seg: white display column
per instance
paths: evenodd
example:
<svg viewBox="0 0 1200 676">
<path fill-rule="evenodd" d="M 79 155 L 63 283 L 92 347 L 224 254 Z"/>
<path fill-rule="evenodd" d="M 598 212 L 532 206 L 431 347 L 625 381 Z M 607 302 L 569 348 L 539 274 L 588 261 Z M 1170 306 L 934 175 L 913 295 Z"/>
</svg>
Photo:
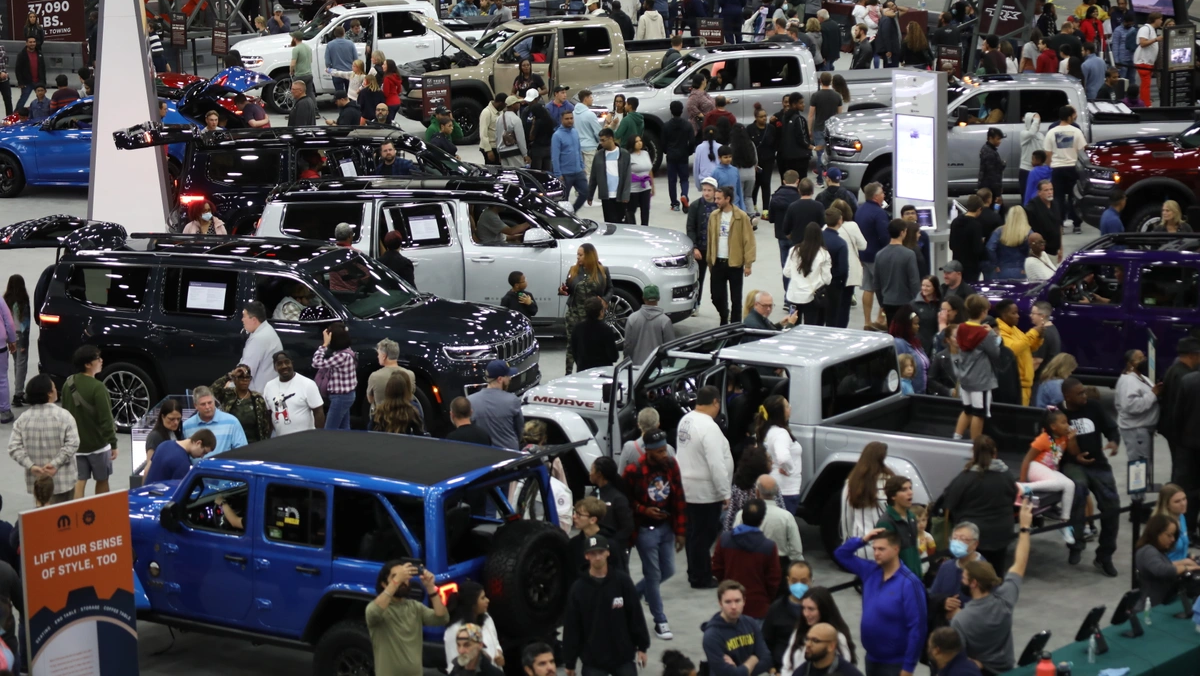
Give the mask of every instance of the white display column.
<svg viewBox="0 0 1200 676">
<path fill-rule="evenodd" d="M 91 155 L 88 218 L 122 224 L 130 232 L 165 232 L 168 215 L 165 158 L 162 146 L 134 150 L 120 150 L 114 145 L 113 132 L 148 121 L 158 121 L 158 103 L 153 82 L 153 73 L 145 37 L 143 0 L 105 0 L 98 5 L 99 21 L 95 80 L 96 96 L 94 100 L 93 139 Z"/>
</svg>

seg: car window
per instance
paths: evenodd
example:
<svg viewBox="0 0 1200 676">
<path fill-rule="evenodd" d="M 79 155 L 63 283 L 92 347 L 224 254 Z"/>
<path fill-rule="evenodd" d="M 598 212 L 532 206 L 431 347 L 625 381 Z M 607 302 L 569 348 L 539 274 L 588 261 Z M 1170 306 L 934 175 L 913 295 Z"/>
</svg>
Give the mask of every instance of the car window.
<svg viewBox="0 0 1200 676">
<path fill-rule="evenodd" d="M 899 392 L 899 378 L 894 347 L 884 349 L 842 361 L 825 367 L 822 372 L 821 396 L 823 417 L 828 418 L 863 407 Z"/>
<path fill-rule="evenodd" d="M 562 52 L 564 57 L 584 57 L 608 54 L 611 52 L 611 42 L 609 34 L 605 28 L 597 26 L 596 27 L 570 28 L 562 30 Z"/>
<path fill-rule="evenodd" d="M 749 59 L 750 88 L 765 88 L 794 87 L 802 84 L 802 78 L 799 59 L 793 56 L 773 56 Z"/>
<path fill-rule="evenodd" d="M 531 63 L 543 64 L 547 62 L 554 33 L 546 32 L 529 35 L 513 43 L 507 47 L 501 55 L 500 63 L 519 63 L 521 59 L 520 53 L 528 47 Z"/>
<path fill-rule="evenodd" d="M 521 212 L 505 206 L 488 203 L 473 203 L 468 205 L 471 221 L 471 236 L 474 244 L 489 246 L 521 246 L 521 240 L 509 241 L 502 237 L 499 241 L 490 240 L 487 233 L 480 229 L 480 223 L 486 221 L 493 221 L 493 216 L 489 213 L 489 207 L 497 206 L 498 208 L 495 214 L 505 226 L 518 226 L 531 223 L 529 219 Z"/>
<path fill-rule="evenodd" d="M 263 303 L 272 321 L 327 321 L 332 312 L 322 313 L 317 310 L 325 306 L 320 297 L 308 283 L 284 275 L 256 274 L 254 278 L 254 299 Z M 307 319 L 311 314 L 312 320 Z"/>
<path fill-rule="evenodd" d="M 413 17 L 413 11 L 389 11 L 378 13 L 378 38 L 383 39 L 417 37 L 425 35 L 426 31 L 425 27 Z"/>
<path fill-rule="evenodd" d="M 737 74 L 742 61 L 737 59 L 728 59 L 730 60 L 713 62 L 704 67 L 701 71 L 710 79 L 707 91 L 714 92 L 735 89 L 738 85 Z"/>
<path fill-rule="evenodd" d="M 74 265 L 72 269 L 66 285 L 67 295 L 76 300 L 96 306 L 118 309 L 137 309 L 142 306 L 148 287 L 150 268 L 121 266 L 103 267 L 84 265 Z"/>
<path fill-rule="evenodd" d="M 1008 95 L 1000 90 L 990 92 L 981 92 L 960 102 L 958 107 L 966 106 L 968 113 L 968 124 L 986 124 L 991 125 L 1005 123 L 1007 119 L 1007 110 L 1009 102 Z"/>
<path fill-rule="evenodd" d="M 282 151 L 257 148 L 259 149 L 208 150 L 207 175 L 212 182 L 228 185 L 276 185 L 281 181 Z"/>
<path fill-rule="evenodd" d="M 54 118 L 53 128 L 57 130 L 80 129 L 91 129 L 93 118 L 93 105 L 91 101 L 86 101 L 69 107 Z"/>
<path fill-rule="evenodd" d="M 443 203 L 433 204 L 396 204 L 383 206 L 381 216 L 382 224 L 378 229 L 380 238 L 379 247 L 380 251 L 384 251 L 383 238 L 390 232 L 397 232 L 402 236 L 401 248 L 405 250 L 448 246 L 451 242 L 450 228 Z"/>
<path fill-rule="evenodd" d="M 220 477 L 198 476 L 192 482 L 188 490 L 184 510 L 183 522 L 193 528 L 240 535 L 245 533 L 244 520 L 240 524 L 230 519 L 217 504 L 218 500 L 228 503 L 229 508 L 240 522 L 247 517 L 246 509 L 248 502 L 248 486 L 245 481 L 233 480 Z"/>
<path fill-rule="evenodd" d="M 1124 268 L 1120 265 L 1106 265 L 1075 263 L 1061 276 L 1060 285 L 1065 303 L 1072 305 L 1120 305 L 1123 299 Z"/>
<path fill-rule="evenodd" d="M 364 221 L 367 206 L 366 202 L 305 202 L 285 205 L 280 230 L 286 235 L 310 240 L 334 241 L 334 232 L 338 224 L 345 222 L 353 226 L 355 231 L 353 241 L 359 243 L 361 236 L 361 226 Z"/>
<path fill-rule="evenodd" d="M 304 487 L 270 483 L 265 490 L 264 535 L 268 540 L 304 546 L 323 547 L 326 541 L 326 524 L 327 514 L 326 495 L 324 491 Z"/>
<path fill-rule="evenodd" d="M 168 267 L 164 269 L 164 276 L 162 290 L 162 308 L 165 313 L 207 316 L 231 317 L 235 314 L 237 303 L 238 272 L 229 270 Z"/>
<path fill-rule="evenodd" d="M 357 254 L 351 260 L 329 267 L 319 273 L 319 280 L 345 307 L 347 311 L 358 318 L 371 318 L 399 308 L 418 298 L 419 293 L 387 268 L 373 259 Z"/>
<path fill-rule="evenodd" d="M 1178 266 L 1156 266 L 1143 268 L 1140 274 L 1139 303 L 1144 308 L 1154 309 L 1163 308 L 1179 308 L 1196 309 L 1200 303 L 1200 274 L 1195 268 Z"/>
<path fill-rule="evenodd" d="M 334 507 L 332 519 L 333 529 L 333 553 L 335 557 L 358 559 L 383 563 L 390 560 L 412 556 L 413 552 L 409 542 L 394 522 L 377 494 L 335 486 L 333 495 Z"/>
<path fill-rule="evenodd" d="M 1060 109 L 1070 104 L 1066 92 L 1058 89 L 1029 89 L 1020 91 L 1019 102 L 1019 119 L 1023 120 L 1026 113 L 1033 112 L 1039 115 L 1042 123 L 1053 123 L 1057 121 Z"/>
</svg>

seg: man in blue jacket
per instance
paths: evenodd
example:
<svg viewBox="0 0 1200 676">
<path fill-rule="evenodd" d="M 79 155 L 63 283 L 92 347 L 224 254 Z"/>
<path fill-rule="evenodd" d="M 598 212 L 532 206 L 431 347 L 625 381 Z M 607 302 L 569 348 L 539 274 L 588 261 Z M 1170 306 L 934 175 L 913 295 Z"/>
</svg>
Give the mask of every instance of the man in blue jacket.
<svg viewBox="0 0 1200 676">
<path fill-rule="evenodd" d="M 703 635 L 702 645 L 709 668 L 709 676 L 755 676 L 770 671 L 773 665 L 769 646 L 765 640 L 758 622 L 744 615 L 745 589 L 741 584 L 733 580 L 725 580 L 716 588 L 721 610 L 702 625 Z"/>
<path fill-rule="evenodd" d="M 877 528 L 871 531 L 863 538 L 851 537 L 833 553 L 835 560 L 849 571 L 861 578 L 863 587 L 863 605 L 860 632 L 862 645 L 866 653 L 866 673 L 912 676 L 925 644 L 927 623 L 925 590 L 921 580 L 900 562 L 900 539 L 896 533 Z M 868 544 L 873 548 L 874 563 L 858 558 L 854 552 Z"/>
<path fill-rule="evenodd" d="M 830 208 L 825 211 L 825 227 L 822 232 L 825 246 L 832 259 L 831 280 L 827 287 L 824 321 L 825 326 L 846 328 L 848 321 L 848 301 L 846 305 L 846 318 L 840 316 L 849 272 L 848 259 L 849 251 L 846 243 L 839 234 L 839 229 L 843 222 L 841 210 Z"/>
<path fill-rule="evenodd" d="M 567 198 L 572 187 L 577 193 L 572 207 L 577 212 L 586 200 L 588 185 L 588 177 L 584 167 L 580 138 L 574 127 L 574 114 L 571 109 L 561 113 L 560 125 L 553 134 L 551 144 L 551 156 L 553 173 L 561 178 L 564 186 L 563 199 Z"/>
<path fill-rule="evenodd" d="M 1121 218 L 1121 214 L 1126 204 L 1126 196 L 1123 190 L 1118 188 L 1112 191 L 1109 198 L 1109 206 L 1103 213 L 1100 220 L 1100 235 L 1116 234 L 1125 232 L 1125 227 Z"/>
<path fill-rule="evenodd" d="M 881 183 L 874 182 L 866 185 L 863 189 L 865 200 L 855 213 L 855 219 L 867 243 L 867 248 L 859 253 L 863 268 L 863 280 L 862 285 L 865 328 L 869 330 L 875 328 L 873 324 L 884 324 L 884 318 L 881 306 L 877 318 L 872 316 L 873 301 L 876 288 L 874 270 L 875 254 L 890 244 L 888 225 L 891 219 L 884 209 L 884 193 Z"/>
</svg>

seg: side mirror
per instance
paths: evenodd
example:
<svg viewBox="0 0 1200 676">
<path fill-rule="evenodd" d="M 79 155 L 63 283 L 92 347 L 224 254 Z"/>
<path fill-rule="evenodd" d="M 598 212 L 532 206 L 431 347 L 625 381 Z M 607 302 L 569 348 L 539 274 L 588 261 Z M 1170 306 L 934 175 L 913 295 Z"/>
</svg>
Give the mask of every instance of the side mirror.
<svg viewBox="0 0 1200 676">
<path fill-rule="evenodd" d="M 1052 285 L 1048 286 L 1046 297 L 1048 302 L 1055 308 L 1059 307 L 1063 301 L 1063 293 L 1061 288 L 1057 285 Z"/>
<path fill-rule="evenodd" d="M 602 400 L 606 405 L 611 403 L 613 388 L 613 382 L 602 383 Z"/>
<path fill-rule="evenodd" d="M 180 521 L 178 505 L 173 500 L 165 504 L 160 511 L 159 520 L 162 527 L 171 532 L 179 532 L 182 528 Z"/>
<path fill-rule="evenodd" d="M 523 244 L 530 246 L 543 247 L 551 247 L 555 246 L 555 242 L 548 231 L 540 227 L 533 227 L 525 231 L 523 239 Z"/>
</svg>

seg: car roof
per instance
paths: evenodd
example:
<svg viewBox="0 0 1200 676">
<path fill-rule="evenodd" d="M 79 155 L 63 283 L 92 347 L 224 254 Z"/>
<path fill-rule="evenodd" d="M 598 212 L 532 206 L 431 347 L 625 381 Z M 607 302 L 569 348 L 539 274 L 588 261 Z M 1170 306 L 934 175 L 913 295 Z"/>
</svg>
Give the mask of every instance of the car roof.
<svg viewBox="0 0 1200 676">
<path fill-rule="evenodd" d="M 355 1 L 342 3 L 331 8 L 331 11 L 344 13 L 356 9 L 367 7 L 390 6 L 409 6 L 427 3 L 415 3 L 408 0 L 353 0 Z"/>
<path fill-rule="evenodd" d="M 780 366 L 819 367 L 829 363 L 837 363 L 853 357 L 894 346 L 894 339 L 888 334 L 856 330 L 804 325 L 758 340 L 724 348 L 720 352 L 719 357 L 724 360 L 754 362 L 767 362 Z"/>
<path fill-rule="evenodd" d="M 414 196 L 452 195 L 458 198 L 474 192 L 474 197 L 491 197 L 516 204 L 530 195 L 529 191 L 514 183 L 497 182 L 496 177 L 445 177 L 437 178 L 377 177 L 309 179 L 282 184 L 272 193 L 271 202 L 283 196 L 290 200 L 296 199 L 319 201 L 327 200 L 330 194 L 350 194 L 357 198 L 394 196 L 398 193 Z"/>
<path fill-rule="evenodd" d="M 243 147 L 256 147 L 262 145 L 279 144 L 291 146 L 306 143 L 324 146 L 340 142 L 364 144 L 379 144 L 386 140 L 413 142 L 424 148 L 424 141 L 397 128 L 346 126 L 324 126 L 320 127 L 292 127 L 231 129 L 210 133 L 197 133 L 191 141 L 207 148 L 219 148 L 224 146 Z"/>
<path fill-rule="evenodd" d="M 111 260 L 115 256 L 156 261 L 166 256 L 195 258 L 199 261 L 207 261 L 216 258 L 244 261 L 263 261 L 275 266 L 289 268 L 328 256 L 331 265 L 355 253 L 351 250 L 319 242 L 289 238 L 246 237 L 232 238 L 220 236 L 157 234 L 147 235 L 133 235 L 130 239 L 137 244 L 131 250 L 79 250 L 64 256 L 64 260 Z"/>
<path fill-rule="evenodd" d="M 415 486 L 428 487 L 469 475 L 473 478 L 482 470 L 494 469 L 525 457 L 515 452 L 492 447 L 425 437 L 378 433 L 311 430 L 304 432 L 271 438 L 204 459 L 201 463 L 231 465 L 250 472 L 294 476 L 304 468 L 330 472 L 334 482 L 348 474 L 401 482 Z"/>
<path fill-rule="evenodd" d="M 1200 252 L 1200 233 L 1175 233 L 1157 232 L 1143 233 L 1132 232 L 1106 235 L 1094 240 L 1080 249 L 1072 258 L 1079 261 L 1097 259 L 1146 260 L 1150 261 L 1188 257 Z"/>
<path fill-rule="evenodd" d="M 519 31 L 524 27 L 558 26 L 568 24 L 597 24 L 603 21 L 613 21 L 608 17 L 595 17 L 588 15 L 556 15 L 551 16 L 516 18 L 504 24 L 504 28 L 514 31 Z"/>
<path fill-rule="evenodd" d="M 791 52 L 803 50 L 807 52 L 807 47 L 802 43 L 759 42 L 755 43 L 724 44 L 697 48 L 692 51 L 693 54 L 702 55 L 709 54 L 713 55 L 778 51 L 785 50 Z"/>
<path fill-rule="evenodd" d="M 974 84 L 983 85 L 991 83 L 1007 83 L 1012 82 L 1027 85 L 1052 84 L 1056 86 L 1071 85 L 1078 85 L 1078 81 L 1068 75 L 1057 73 L 1050 74 L 1044 73 L 1020 73 L 1018 74 L 998 74 L 978 76 L 965 76 L 960 80 L 966 84 Z"/>
</svg>

